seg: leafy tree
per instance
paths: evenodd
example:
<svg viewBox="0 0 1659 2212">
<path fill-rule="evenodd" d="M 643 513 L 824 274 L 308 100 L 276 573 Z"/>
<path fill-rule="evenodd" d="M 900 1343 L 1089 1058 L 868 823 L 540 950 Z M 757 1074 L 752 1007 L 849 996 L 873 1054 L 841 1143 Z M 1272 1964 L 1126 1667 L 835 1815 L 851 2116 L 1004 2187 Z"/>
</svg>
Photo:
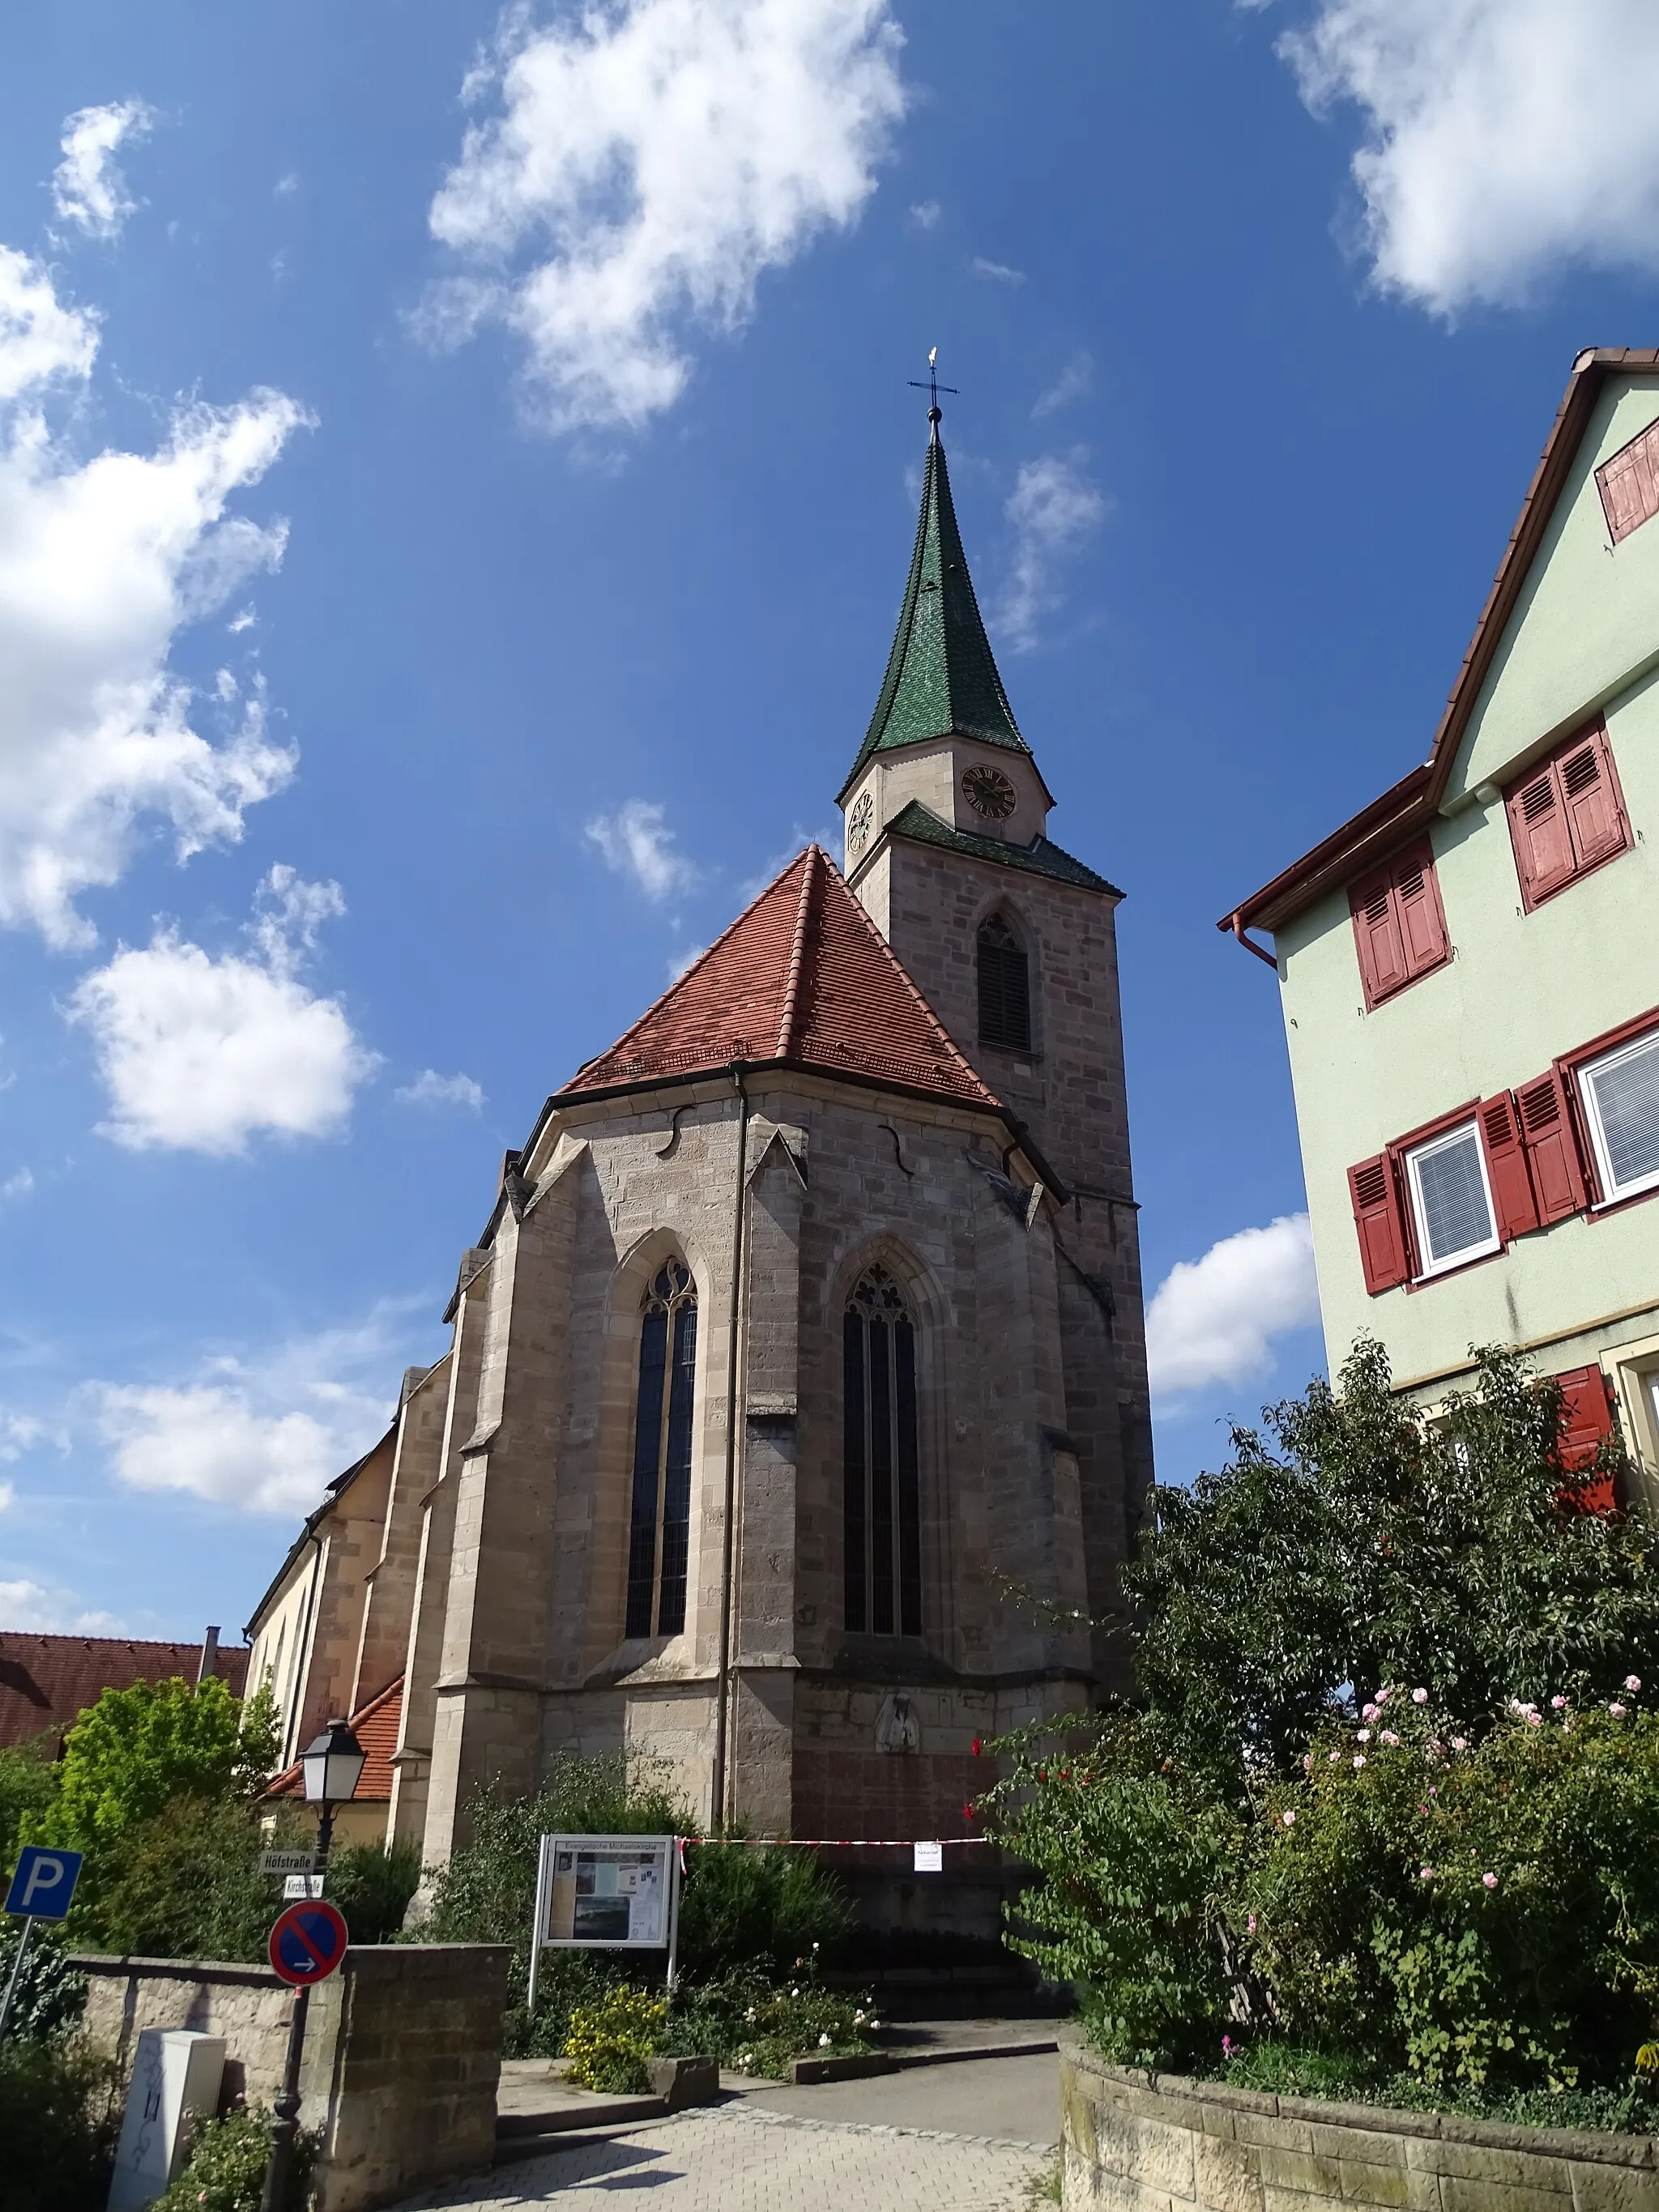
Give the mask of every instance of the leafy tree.
<svg viewBox="0 0 1659 2212">
<path fill-rule="evenodd" d="M 118 1847 L 122 1836 L 178 1798 L 248 1799 L 268 1774 L 277 1753 L 274 1712 L 267 1692 L 243 1705 L 217 1677 L 193 1687 L 180 1679 L 106 1690 L 66 1736 L 56 1802 L 42 1827 L 47 1839 L 100 1856 Z"/>
<path fill-rule="evenodd" d="M 14 1865 L 25 1823 L 38 1824 L 46 1817 L 57 1795 L 58 1778 L 55 1764 L 58 1738 L 50 1731 L 21 1745 L 0 1749 L 0 1875 L 8 1875 Z"/>
<path fill-rule="evenodd" d="M 246 1798 L 180 1794 L 149 1818 L 132 1823 L 106 1849 L 99 1877 L 83 1900 L 78 1890 L 70 1923 L 76 1938 L 106 1949 L 150 1957 L 187 1957 L 257 1963 L 264 1959 L 269 1930 L 283 1902 L 282 1879 L 260 1874 L 259 1856 L 265 1845 L 294 1849 L 305 1844 L 308 1832 L 297 1814 L 284 1809 L 268 1834 Z"/>
<path fill-rule="evenodd" d="M 325 1875 L 325 1896 L 343 1911 L 353 1944 L 379 1944 L 394 1939 L 403 1924 L 406 1910 L 418 1887 L 422 1870 L 419 1845 L 410 1838 L 386 1844 L 365 1844 L 336 1847 L 331 1853 Z"/>
<path fill-rule="evenodd" d="M 1620 1462 L 1616 1444 L 1581 1475 L 1564 1474 L 1559 1460 L 1560 1391 L 1507 1354 L 1483 1354 L 1474 1390 L 1449 1398 L 1436 1425 L 1392 1391 L 1386 1353 L 1362 1340 L 1333 1389 L 1322 1382 L 1266 1413 L 1266 1431 L 1235 1431 L 1233 1463 L 1186 1489 L 1158 1487 L 1155 1525 L 1123 1580 L 1139 1615 L 1133 1662 L 1143 1706 L 1170 1753 L 1242 1799 L 1249 1771 L 1293 1774 L 1317 1728 L 1383 1681 L 1428 1682 L 1466 1735 L 1490 1729 L 1508 1697 L 1610 1697 L 1630 1666 L 1659 1662 L 1659 1528 L 1640 1510 L 1615 1519 L 1575 1509 L 1575 1493 Z"/>
</svg>

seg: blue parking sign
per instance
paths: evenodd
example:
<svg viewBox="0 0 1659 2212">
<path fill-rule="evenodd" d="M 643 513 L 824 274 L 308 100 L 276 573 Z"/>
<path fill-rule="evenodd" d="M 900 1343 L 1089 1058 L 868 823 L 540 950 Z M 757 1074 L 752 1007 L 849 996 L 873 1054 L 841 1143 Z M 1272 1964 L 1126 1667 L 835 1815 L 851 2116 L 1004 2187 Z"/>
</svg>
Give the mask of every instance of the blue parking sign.
<svg viewBox="0 0 1659 2212">
<path fill-rule="evenodd" d="M 84 1856 L 79 1852 L 50 1847 L 27 1846 L 20 1853 L 4 1905 L 7 1914 L 53 1920 L 63 1920 L 68 1913 Z"/>
</svg>

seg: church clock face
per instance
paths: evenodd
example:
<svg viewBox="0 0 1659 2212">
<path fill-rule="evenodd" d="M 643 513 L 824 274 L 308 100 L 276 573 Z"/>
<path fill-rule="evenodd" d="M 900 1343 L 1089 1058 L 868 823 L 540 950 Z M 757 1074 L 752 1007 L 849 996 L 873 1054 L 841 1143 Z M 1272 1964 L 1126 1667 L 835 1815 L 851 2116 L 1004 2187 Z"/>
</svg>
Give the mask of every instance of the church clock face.
<svg viewBox="0 0 1659 2212">
<path fill-rule="evenodd" d="M 858 799 L 848 819 L 848 845 L 851 854 L 855 858 L 861 854 L 869 839 L 873 817 L 873 803 L 872 794 L 866 790 Z"/>
<path fill-rule="evenodd" d="M 962 789 L 971 808 L 984 819 L 1003 821 L 1014 811 L 1018 797 L 1012 783 L 1000 769 L 981 763 L 969 768 L 962 777 Z"/>
</svg>

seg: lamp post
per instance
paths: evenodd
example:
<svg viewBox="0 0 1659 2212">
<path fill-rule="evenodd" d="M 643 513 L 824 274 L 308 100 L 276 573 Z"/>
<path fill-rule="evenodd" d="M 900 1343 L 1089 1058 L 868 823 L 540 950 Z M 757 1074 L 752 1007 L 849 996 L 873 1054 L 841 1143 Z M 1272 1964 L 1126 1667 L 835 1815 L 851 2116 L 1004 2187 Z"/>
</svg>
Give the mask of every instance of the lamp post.
<svg viewBox="0 0 1659 2212">
<path fill-rule="evenodd" d="M 332 1838 L 335 1805 L 352 1799 L 361 1777 L 367 1756 L 347 1721 L 337 1717 L 305 1749 L 301 1762 L 306 1802 L 319 1808 L 315 1874 L 323 1876 Z M 284 2212 L 301 2103 L 300 2075 L 310 1987 L 301 1985 L 295 1993 L 282 2091 L 275 2100 L 271 2141 L 261 2197 L 261 2212 Z"/>
</svg>

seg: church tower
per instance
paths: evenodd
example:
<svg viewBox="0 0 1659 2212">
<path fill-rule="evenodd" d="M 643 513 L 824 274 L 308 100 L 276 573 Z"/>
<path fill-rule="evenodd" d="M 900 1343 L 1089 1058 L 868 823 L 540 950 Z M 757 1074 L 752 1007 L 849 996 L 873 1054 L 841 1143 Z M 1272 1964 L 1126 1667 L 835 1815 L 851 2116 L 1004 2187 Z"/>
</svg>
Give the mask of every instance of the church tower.
<svg viewBox="0 0 1659 2212">
<path fill-rule="evenodd" d="M 1131 1164 L 1115 929 L 1120 890 L 1046 836 L 1053 796 L 1014 718 L 980 613 L 956 517 L 936 398 L 932 407 L 918 526 L 899 619 L 876 708 L 842 792 L 848 882 L 969 1060 L 1024 1130 L 1064 1193 L 1059 1250 L 1067 1426 L 1079 1443 L 1091 1589 L 1110 1587 L 1112 1565 L 1133 1537 L 1152 1472 L 1140 1264 Z"/>
</svg>

